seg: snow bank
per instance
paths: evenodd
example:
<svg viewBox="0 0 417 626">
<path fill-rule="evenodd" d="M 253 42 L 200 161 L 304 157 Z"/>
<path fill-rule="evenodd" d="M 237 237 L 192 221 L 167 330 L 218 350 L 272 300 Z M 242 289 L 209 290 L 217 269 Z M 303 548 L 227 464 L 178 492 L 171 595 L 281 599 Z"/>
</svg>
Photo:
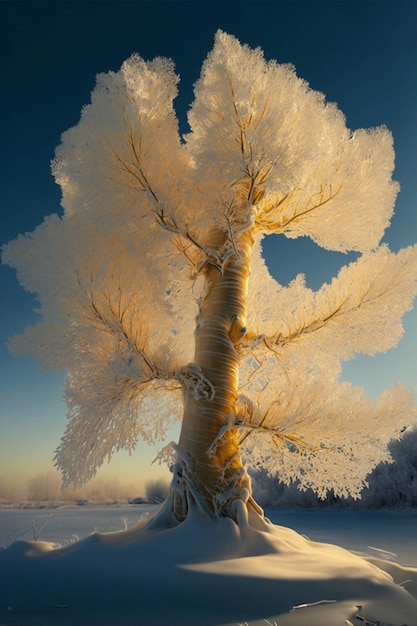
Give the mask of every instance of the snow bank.
<svg viewBox="0 0 417 626">
<path fill-rule="evenodd" d="M 276 622 L 280 626 L 331 626 L 366 623 L 357 621 L 356 614 L 370 621 L 393 626 L 417 626 L 417 570 L 379 561 L 370 562 L 339 547 L 310 541 L 290 529 L 255 520 L 239 526 L 229 519 L 206 520 L 190 515 L 184 523 L 172 529 L 150 530 L 143 521 L 126 531 L 92 535 L 84 540 L 60 549 L 50 542 L 16 542 L 0 553 L 0 623 L 27 625 L 77 624 L 82 625 L 132 624 L 144 626 L 216 626 L 246 624 L 252 626 Z"/>
</svg>

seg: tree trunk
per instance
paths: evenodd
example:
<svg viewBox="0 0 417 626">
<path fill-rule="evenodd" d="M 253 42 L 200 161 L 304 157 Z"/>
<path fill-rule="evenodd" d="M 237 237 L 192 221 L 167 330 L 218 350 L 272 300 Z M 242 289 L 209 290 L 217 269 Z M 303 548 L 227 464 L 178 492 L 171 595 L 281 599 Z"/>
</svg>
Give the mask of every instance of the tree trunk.
<svg viewBox="0 0 417 626">
<path fill-rule="evenodd" d="M 238 253 L 233 255 L 226 265 L 222 273 L 214 266 L 208 264 L 205 270 L 206 294 L 201 304 L 195 332 L 195 362 L 201 369 L 202 374 L 214 387 L 214 398 L 198 398 L 189 392 L 185 392 L 183 421 L 179 442 L 179 453 L 184 455 L 180 468 L 178 481 L 182 483 L 184 497 L 175 499 L 174 512 L 178 520 L 185 517 L 191 501 L 213 513 L 234 517 L 232 503 L 237 499 L 247 501 L 250 496 L 250 484 L 239 453 L 238 429 L 236 425 L 236 401 L 238 397 L 238 383 L 239 355 L 236 347 L 245 334 L 247 285 L 250 272 L 250 259 L 254 238 L 249 230 L 240 234 L 236 246 Z M 225 240 L 225 234 L 219 231 L 213 234 L 209 245 L 220 250 Z"/>
</svg>

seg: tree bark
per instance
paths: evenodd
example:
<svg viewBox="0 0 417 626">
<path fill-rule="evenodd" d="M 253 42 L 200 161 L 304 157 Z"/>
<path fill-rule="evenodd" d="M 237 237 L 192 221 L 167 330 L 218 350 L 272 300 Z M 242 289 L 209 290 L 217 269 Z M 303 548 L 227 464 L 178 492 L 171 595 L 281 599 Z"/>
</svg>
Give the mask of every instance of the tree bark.
<svg viewBox="0 0 417 626">
<path fill-rule="evenodd" d="M 238 429 L 236 425 L 236 402 L 238 395 L 239 354 L 236 347 L 245 334 L 247 287 L 250 270 L 251 253 L 254 239 L 249 229 L 240 234 L 236 244 L 237 251 L 226 264 L 222 273 L 211 264 L 204 269 L 206 281 L 206 293 L 201 304 L 195 332 L 195 362 L 201 369 L 203 376 L 210 381 L 214 389 L 213 399 L 199 398 L 189 392 L 185 392 L 183 421 L 179 442 L 179 449 L 184 452 L 188 460 L 182 467 L 182 479 L 186 500 L 180 504 L 177 500 L 174 512 L 177 518 L 185 517 L 191 500 L 206 507 L 209 511 L 233 517 L 230 506 L 234 499 L 247 500 L 250 495 L 249 480 L 243 466 L 239 451 Z M 225 232 L 218 231 L 213 233 L 209 245 L 219 250 L 225 240 Z"/>
</svg>

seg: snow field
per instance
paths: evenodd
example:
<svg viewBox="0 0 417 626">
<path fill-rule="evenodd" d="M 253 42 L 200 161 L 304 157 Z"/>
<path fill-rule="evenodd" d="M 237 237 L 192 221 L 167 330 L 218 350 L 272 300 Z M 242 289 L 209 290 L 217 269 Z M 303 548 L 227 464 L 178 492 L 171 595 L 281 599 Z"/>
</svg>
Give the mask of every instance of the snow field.
<svg viewBox="0 0 417 626">
<path fill-rule="evenodd" d="M 90 535 L 59 550 L 49 541 L 16 541 L 0 553 L 0 577 L 5 581 L 0 592 L 0 623 L 22 626 L 68 624 L 89 625 L 186 626 L 264 626 L 269 623 L 281 626 L 338 626 L 372 624 L 395 626 L 417 626 L 417 569 L 403 567 L 386 560 L 366 561 L 359 556 L 335 545 L 310 541 L 296 532 L 283 526 L 247 524 L 239 527 L 227 518 L 214 523 L 192 515 L 181 525 L 169 530 L 149 531 L 140 524 L 130 525 L 134 518 L 151 511 L 148 506 L 64 509 L 53 510 L 42 533 L 46 539 L 56 532 L 53 525 L 61 518 L 73 519 L 61 532 L 74 535 L 94 519 L 98 528 L 118 526 L 117 532 Z M 355 543 L 361 523 L 367 533 L 364 517 L 343 512 L 325 512 L 289 511 L 274 511 L 274 517 L 296 521 L 306 532 L 310 518 L 310 529 L 331 539 L 337 534 L 337 519 L 344 518 L 344 524 L 339 524 L 339 536 L 345 532 L 345 544 Z M 377 550 L 385 549 L 385 557 L 394 558 L 391 538 L 403 524 L 401 540 L 411 555 L 416 551 L 416 536 L 404 534 L 404 520 L 411 522 L 416 519 L 414 513 L 394 515 L 383 511 L 379 516 L 379 538 L 386 537 L 386 543 Z M 28 521 L 35 511 L 2 511 L 0 518 L 19 519 Z M 378 530 L 378 515 L 374 515 L 374 529 Z M 369 554 L 382 552 L 368 548 Z"/>
</svg>

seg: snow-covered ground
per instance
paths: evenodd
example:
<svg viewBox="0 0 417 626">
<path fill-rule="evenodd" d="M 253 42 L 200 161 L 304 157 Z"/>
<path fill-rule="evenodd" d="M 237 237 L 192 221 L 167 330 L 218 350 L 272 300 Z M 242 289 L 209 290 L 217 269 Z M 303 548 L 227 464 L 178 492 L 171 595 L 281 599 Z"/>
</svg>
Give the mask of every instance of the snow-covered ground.
<svg viewBox="0 0 417 626">
<path fill-rule="evenodd" d="M 144 516 L 155 511 L 157 505 L 129 505 L 125 504 L 111 505 L 89 503 L 83 506 L 55 503 L 43 503 L 42 509 L 35 505 L 22 503 L 17 507 L 0 508 L 0 546 L 6 546 L 16 540 L 31 540 L 35 538 L 45 541 L 55 542 L 61 545 L 65 545 L 78 539 L 83 539 L 96 532 L 108 532 L 119 531 L 131 526 Z"/>
<path fill-rule="evenodd" d="M 213 523 L 192 515 L 178 527 L 160 532 L 145 530 L 135 524 L 139 518 L 155 511 L 151 506 L 66 506 L 57 508 L 0 509 L 0 544 L 10 546 L 0 552 L 0 623 L 18 626 L 94 625 L 177 626 L 363 626 L 417 626 L 417 511 L 270 510 L 265 513 L 277 526 L 260 525 L 244 519 L 238 527 L 228 519 Z M 380 559 L 371 563 L 361 558 L 357 553 Z M 57 542 L 65 548 L 57 550 L 48 542 Z M 351 553 L 331 544 L 337 544 L 355 552 Z"/>
<path fill-rule="evenodd" d="M 280 510 L 266 510 L 266 515 L 276 524 L 287 526 L 315 541 L 334 543 L 347 549 L 363 554 L 395 561 L 405 566 L 417 567 L 417 509 L 407 511 L 395 510 L 334 510 L 330 509 L 322 510 L 312 509 L 306 510 L 288 509 Z"/>
<path fill-rule="evenodd" d="M 365 511 L 302 509 L 266 509 L 265 514 L 273 523 L 291 528 L 315 541 L 333 543 L 358 553 L 394 561 L 406 566 L 417 567 L 417 509 L 407 511 L 393 510 Z M 135 524 L 143 517 L 155 511 L 156 505 L 97 504 L 89 503 L 83 506 L 54 503 L 52 502 L 39 508 L 34 505 L 20 504 L 19 508 L 9 507 L 0 509 L 0 548 L 8 545 L 17 539 L 28 540 L 38 539 L 65 545 L 76 540 L 85 538 L 95 532 L 110 532 L 122 530 Z"/>
</svg>

